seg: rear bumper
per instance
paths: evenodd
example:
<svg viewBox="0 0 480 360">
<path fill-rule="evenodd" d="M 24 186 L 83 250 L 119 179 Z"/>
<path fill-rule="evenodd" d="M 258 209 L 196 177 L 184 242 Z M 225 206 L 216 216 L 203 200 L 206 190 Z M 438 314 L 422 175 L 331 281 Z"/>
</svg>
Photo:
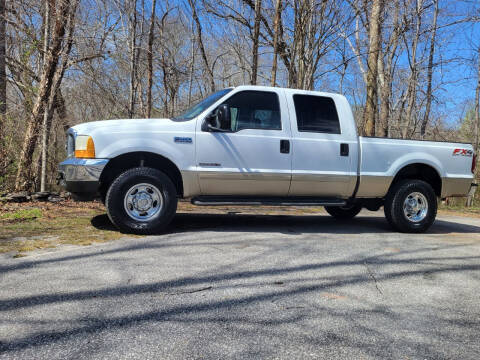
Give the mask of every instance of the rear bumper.
<svg viewBox="0 0 480 360">
<path fill-rule="evenodd" d="M 446 177 L 442 179 L 442 189 L 441 198 L 452 197 L 461 197 L 466 196 L 469 192 L 472 185 L 473 177 L 457 178 L 450 178 Z"/>
<path fill-rule="evenodd" d="M 105 166 L 109 160 L 107 159 L 87 159 L 70 158 L 59 164 L 58 175 L 58 183 L 68 191 L 77 194 L 94 194 L 98 191 L 100 184 L 100 176 Z"/>
</svg>

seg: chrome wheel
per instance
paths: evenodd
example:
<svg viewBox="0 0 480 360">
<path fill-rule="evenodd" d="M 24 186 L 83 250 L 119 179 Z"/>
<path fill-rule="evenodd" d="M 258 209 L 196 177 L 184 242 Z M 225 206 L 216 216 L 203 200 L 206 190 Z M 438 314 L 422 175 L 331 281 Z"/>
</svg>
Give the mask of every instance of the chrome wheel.
<svg viewBox="0 0 480 360">
<path fill-rule="evenodd" d="M 412 222 L 416 223 L 422 221 L 426 217 L 428 210 L 428 202 L 426 198 L 422 193 L 418 192 L 413 192 L 407 196 L 404 202 L 403 207 L 404 214 L 407 219 Z"/>
<path fill-rule="evenodd" d="M 150 220 L 159 214 L 163 206 L 163 196 L 157 187 L 147 183 L 143 183 L 132 186 L 127 192 L 124 199 L 124 207 L 127 214 L 133 219 L 139 221 L 148 221 Z"/>
</svg>

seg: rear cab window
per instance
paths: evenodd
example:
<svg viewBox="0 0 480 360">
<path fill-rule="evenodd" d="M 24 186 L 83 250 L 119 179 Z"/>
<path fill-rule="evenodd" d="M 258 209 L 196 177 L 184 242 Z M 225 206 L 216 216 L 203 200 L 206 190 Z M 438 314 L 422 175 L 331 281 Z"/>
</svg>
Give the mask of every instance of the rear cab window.
<svg viewBox="0 0 480 360">
<path fill-rule="evenodd" d="M 312 95 L 294 94 L 293 97 L 297 122 L 297 128 L 299 132 L 313 132 L 318 133 L 341 134 L 339 119 L 334 100 L 329 97 Z"/>
</svg>

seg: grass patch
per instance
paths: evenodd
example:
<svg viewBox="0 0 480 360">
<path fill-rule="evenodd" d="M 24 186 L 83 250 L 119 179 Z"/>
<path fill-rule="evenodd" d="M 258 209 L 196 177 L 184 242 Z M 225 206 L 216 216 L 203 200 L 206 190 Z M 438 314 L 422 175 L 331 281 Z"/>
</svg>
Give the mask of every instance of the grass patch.
<svg viewBox="0 0 480 360">
<path fill-rule="evenodd" d="M 439 204 L 439 210 L 450 212 L 456 212 L 466 214 L 476 214 L 480 215 L 480 207 L 478 206 L 466 207 L 463 205 L 451 205 Z"/>
<path fill-rule="evenodd" d="M 112 226 L 105 214 L 105 208 L 99 203 L 76 203 L 72 201 L 58 204 L 44 204 L 34 203 L 16 204 L 9 208 L 0 208 L 0 253 L 11 252 L 16 252 L 15 257 L 20 257 L 31 251 L 55 247 L 64 244 L 86 246 L 97 243 L 120 239 L 124 235 Z M 92 219 L 98 220 L 93 226 Z"/>
<path fill-rule="evenodd" d="M 42 217 L 42 212 L 40 209 L 36 208 L 31 208 L 33 209 L 21 209 L 17 211 L 4 213 L 5 214 L 0 214 L 0 219 L 3 220 L 31 220 Z"/>
</svg>

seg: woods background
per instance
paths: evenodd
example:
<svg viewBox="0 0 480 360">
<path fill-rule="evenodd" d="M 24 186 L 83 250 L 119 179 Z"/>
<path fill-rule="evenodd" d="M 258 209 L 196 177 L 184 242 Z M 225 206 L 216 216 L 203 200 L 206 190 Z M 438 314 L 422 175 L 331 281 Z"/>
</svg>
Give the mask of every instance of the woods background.
<svg viewBox="0 0 480 360">
<path fill-rule="evenodd" d="M 359 132 L 366 135 L 471 142 L 478 153 L 479 134 L 480 58 L 480 5 L 477 1 L 425 0 L 287 0 L 8 0 L 0 0 L 0 191 L 17 190 L 54 190 L 57 164 L 65 158 L 65 129 L 80 122 L 116 118 L 171 117 L 214 90 L 242 84 L 255 84 L 337 92 L 345 94 L 353 106 Z"/>
</svg>

